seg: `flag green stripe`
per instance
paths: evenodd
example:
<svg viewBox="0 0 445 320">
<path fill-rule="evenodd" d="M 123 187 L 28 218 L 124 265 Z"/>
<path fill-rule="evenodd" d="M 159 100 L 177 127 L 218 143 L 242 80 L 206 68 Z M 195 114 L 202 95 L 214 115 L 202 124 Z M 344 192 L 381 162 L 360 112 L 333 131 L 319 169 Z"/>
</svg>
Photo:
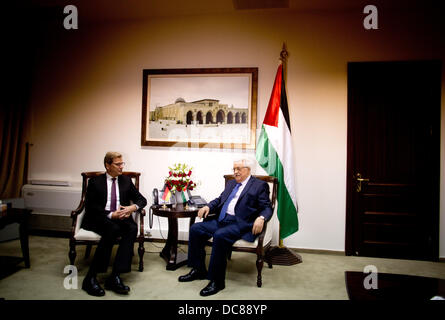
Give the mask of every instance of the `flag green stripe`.
<svg viewBox="0 0 445 320">
<path fill-rule="evenodd" d="M 279 183 L 278 188 L 278 192 L 277 197 L 278 201 L 277 206 L 277 215 L 280 222 L 280 239 L 283 239 L 298 231 L 299 227 L 297 212 L 296 208 L 284 183 Z M 284 181 L 283 168 L 280 161 L 277 161 L 279 170 L 278 175 L 279 181 Z"/>
<path fill-rule="evenodd" d="M 297 231 L 299 226 L 298 222 L 297 209 L 291 198 L 284 182 L 284 169 L 276 151 L 273 146 L 269 141 L 268 137 L 263 124 L 257 147 L 256 157 L 260 166 L 264 168 L 268 175 L 277 177 L 279 181 L 277 193 L 277 198 L 278 202 L 277 207 L 277 214 L 280 224 L 280 239 L 283 239 Z"/>
</svg>

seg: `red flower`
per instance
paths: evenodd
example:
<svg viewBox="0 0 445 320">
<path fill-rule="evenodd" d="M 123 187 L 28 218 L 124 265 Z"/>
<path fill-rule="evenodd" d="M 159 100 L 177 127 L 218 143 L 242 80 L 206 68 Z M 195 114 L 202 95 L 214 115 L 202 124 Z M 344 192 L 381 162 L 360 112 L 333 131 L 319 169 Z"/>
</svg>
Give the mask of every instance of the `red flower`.
<svg viewBox="0 0 445 320">
<path fill-rule="evenodd" d="M 165 179 L 165 183 L 172 192 L 176 191 L 181 192 L 187 189 L 193 190 L 194 186 L 195 188 L 197 184 L 190 180 L 192 172 L 192 168 L 191 168 L 184 164 L 175 164 L 174 167 L 169 167 L 168 175 Z"/>
</svg>

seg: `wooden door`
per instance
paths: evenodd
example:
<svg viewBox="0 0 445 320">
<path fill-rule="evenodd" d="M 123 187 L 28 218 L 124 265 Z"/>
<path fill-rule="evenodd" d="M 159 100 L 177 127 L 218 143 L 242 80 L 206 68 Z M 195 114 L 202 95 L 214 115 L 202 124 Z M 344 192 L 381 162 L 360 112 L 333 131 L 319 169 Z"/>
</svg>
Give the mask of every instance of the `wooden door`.
<svg viewBox="0 0 445 320">
<path fill-rule="evenodd" d="M 439 180 L 440 158 L 440 113 L 441 67 L 440 61 L 409 61 L 404 62 L 368 62 L 348 64 L 348 123 L 346 251 L 346 255 L 429 260 L 438 260 L 439 228 Z"/>
</svg>

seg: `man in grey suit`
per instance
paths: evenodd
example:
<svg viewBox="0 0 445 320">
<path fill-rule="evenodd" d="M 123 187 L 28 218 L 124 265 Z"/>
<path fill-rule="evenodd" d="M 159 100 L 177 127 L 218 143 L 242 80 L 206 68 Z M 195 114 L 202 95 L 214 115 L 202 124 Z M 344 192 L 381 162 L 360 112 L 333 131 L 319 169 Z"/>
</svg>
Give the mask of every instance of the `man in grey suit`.
<svg viewBox="0 0 445 320">
<path fill-rule="evenodd" d="M 199 218 L 207 218 L 210 213 L 215 215 L 215 219 L 206 219 L 202 222 L 193 224 L 190 229 L 189 236 L 188 265 L 193 269 L 187 274 L 178 278 L 179 282 L 187 282 L 206 278 L 210 280 L 207 286 L 200 291 L 200 296 L 210 296 L 225 288 L 225 274 L 227 257 L 233 243 L 240 239 L 253 242 L 258 234 L 263 230 L 264 222 L 272 217 L 271 205 L 269 195 L 269 185 L 263 181 L 251 176 L 252 162 L 246 159 L 233 162 L 233 168 L 235 179 L 228 182 L 225 189 L 219 197 L 210 202 L 208 206 L 201 208 L 198 213 Z M 213 243 L 208 272 L 205 265 L 205 243 L 213 236 Z"/>
</svg>

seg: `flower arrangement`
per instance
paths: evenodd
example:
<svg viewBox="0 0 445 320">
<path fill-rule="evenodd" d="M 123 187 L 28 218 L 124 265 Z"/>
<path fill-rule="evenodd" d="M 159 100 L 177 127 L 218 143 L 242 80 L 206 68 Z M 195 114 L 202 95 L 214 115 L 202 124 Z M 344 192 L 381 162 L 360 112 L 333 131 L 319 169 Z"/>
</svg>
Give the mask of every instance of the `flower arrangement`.
<svg viewBox="0 0 445 320">
<path fill-rule="evenodd" d="M 194 187 L 196 187 L 196 183 L 191 180 L 192 168 L 185 164 L 178 163 L 173 165 L 173 167 L 168 167 L 170 171 L 169 170 L 169 175 L 165 180 L 165 184 L 170 191 L 174 192 L 176 191 L 181 192 L 187 190 L 193 190 Z"/>
</svg>

